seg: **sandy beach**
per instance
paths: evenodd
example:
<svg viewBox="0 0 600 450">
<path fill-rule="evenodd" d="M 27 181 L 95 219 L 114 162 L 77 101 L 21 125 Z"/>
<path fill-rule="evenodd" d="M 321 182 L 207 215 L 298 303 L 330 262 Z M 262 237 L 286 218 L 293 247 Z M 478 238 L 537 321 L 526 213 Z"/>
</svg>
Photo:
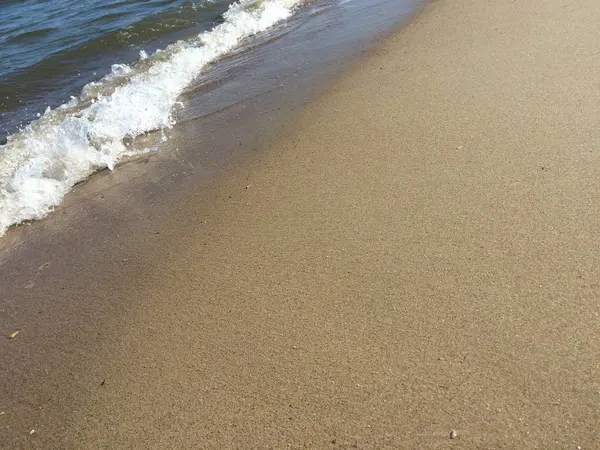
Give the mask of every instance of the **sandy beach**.
<svg viewBox="0 0 600 450">
<path fill-rule="evenodd" d="M 600 447 L 600 207 L 600 85 L 598 81 L 600 2 L 531 1 L 437 0 L 358 60 L 351 63 L 327 91 L 304 108 L 277 136 L 257 143 L 256 150 L 230 164 L 226 176 L 214 177 L 174 202 L 158 194 L 142 205 L 120 205 L 137 213 L 137 220 L 116 224 L 97 222 L 76 232 L 57 230 L 42 247 L 27 242 L 4 258 L 0 270 L 0 348 L 0 447 L 49 449 L 198 448 L 322 448 L 405 449 L 484 448 L 594 449 Z"/>
</svg>

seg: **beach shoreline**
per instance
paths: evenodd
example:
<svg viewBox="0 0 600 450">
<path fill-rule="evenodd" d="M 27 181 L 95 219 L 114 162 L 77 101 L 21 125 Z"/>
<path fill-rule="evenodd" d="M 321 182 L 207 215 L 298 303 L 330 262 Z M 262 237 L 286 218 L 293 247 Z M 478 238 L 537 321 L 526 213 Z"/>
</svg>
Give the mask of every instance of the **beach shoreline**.
<svg viewBox="0 0 600 450">
<path fill-rule="evenodd" d="M 225 156 L 226 175 L 204 177 L 202 183 L 175 183 L 173 197 L 148 194 L 102 207 L 102 180 L 98 182 L 98 202 L 86 208 L 99 218 L 79 229 L 55 229 L 46 248 L 27 241 L 6 256 L 0 270 L 1 330 L 12 339 L 2 339 L 0 446 L 8 448 L 445 448 L 593 448 L 598 445 L 600 333 L 597 278 L 600 274 L 597 195 L 600 177 L 598 160 L 600 93 L 594 82 L 600 6 L 589 0 L 572 5 L 536 0 L 514 4 L 471 0 L 437 1 L 346 69 L 327 90 L 282 126 L 276 137 L 257 138 L 242 156 Z M 114 222 L 104 219 L 103 208 L 128 212 L 133 220 Z M 169 181 L 147 180 L 162 192 Z M 119 186 L 117 170 L 110 183 Z"/>
</svg>

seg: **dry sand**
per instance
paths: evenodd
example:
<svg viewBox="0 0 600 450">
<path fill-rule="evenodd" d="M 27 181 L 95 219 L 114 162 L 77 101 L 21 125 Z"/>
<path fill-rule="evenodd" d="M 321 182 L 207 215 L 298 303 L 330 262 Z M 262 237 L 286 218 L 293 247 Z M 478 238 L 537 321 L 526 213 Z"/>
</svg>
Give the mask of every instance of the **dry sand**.
<svg viewBox="0 0 600 450">
<path fill-rule="evenodd" d="M 1 448 L 538 448 L 599 449 L 600 405 L 600 127 L 600 3 L 595 0 L 521 0 L 439 0 L 347 71 L 328 93 L 315 101 L 275 140 L 220 181 L 171 207 L 169 216 L 150 218 L 161 234 L 128 233 L 116 239 L 101 234 L 75 237 L 70 260 L 46 254 L 49 266 L 30 265 L 40 281 L 19 295 L 37 296 L 40 318 L 19 321 L 19 299 L 3 298 L 6 334 L 19 327 L 21 334 L 2 342 L 0 441 Z M 4 295 L 18 290 L 6 287 L 23 276 L 3 268 Z"/>
</svg>

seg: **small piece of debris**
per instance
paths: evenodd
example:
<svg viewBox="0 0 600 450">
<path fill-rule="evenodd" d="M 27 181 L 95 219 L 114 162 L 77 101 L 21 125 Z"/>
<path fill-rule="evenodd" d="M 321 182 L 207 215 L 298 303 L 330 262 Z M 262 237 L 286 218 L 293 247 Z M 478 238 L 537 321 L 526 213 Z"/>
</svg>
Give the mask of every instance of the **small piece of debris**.
<svg viewBox="0 0 600 450">
<path fill-rule="evenodd" d="M 456 439 L 457 435 L 457 434 L 456 430 L 451 430 L 450 435 L 450 439 Z"/>
<path fill-rule="evenodd" d="M 38 270 L 42 270 L 45 269 L 50 266 L 50 262 L 45 262 L 47 263 L 44 263 L 38 267 Z"/>
<path fill-rule="evenodd" d="M 248 185 L 244 187 L 246 188 L 244 189 L 249 189 L 250 187 L 250 185 Z"/>
<path fill-rule="evenodd" d="M 105 384 L 105 380 L 102 380 L 100 384 L 100 386 L 104 386 Z"/>
<path fill-rule="evenodd" d="M 33 429 L 29 432 L 29 435 L 33 435 L 36 431 L 37 430 Z"/>
<path fill-rule="evenodd" d="M 0 411 L 0 416 L 5 415 L 5 412 L 4 411 Z"/>
<path fill-rule="evenodd" d="M 457 150 L 462 150 L 464 147 L 461 145 L 457 147 Z"/>
<path fill-rule="evenodd" d="M 20 330 L 18 330 L 9 335 L 9 339 L 13 339 L 17 337 L 16 336 L 20 333 Z"/>
</svg>

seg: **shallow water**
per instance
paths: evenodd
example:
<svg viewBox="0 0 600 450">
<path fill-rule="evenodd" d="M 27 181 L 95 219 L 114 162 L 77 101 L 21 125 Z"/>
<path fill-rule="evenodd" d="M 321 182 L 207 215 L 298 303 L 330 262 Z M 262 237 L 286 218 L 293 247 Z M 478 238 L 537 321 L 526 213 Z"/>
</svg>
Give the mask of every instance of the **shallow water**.
<svg viewBox="0 0 600 450">
<path fill-rule="evenodd" d="M 18 45 L 30 46 L 29 67 L 22 57 L 22 67 L 5 68 L 5 79 L 20 79 L 12 85 L 3 81 L 1 86 L 17 100 L 4 114 L 4 129 L 10 129 L 10 123 L 18 123 L 21 130 L 8 132 L 7 144 L 0 147 L 0 235 L 13 224 L 46 216 L 76 184 L 103 167 L 113 168 L 123 157 L 169 147 L 164 144 L 171 128 L 178 123 L 194 121 L 234 104 L 280 88 L 279 75 L 301 72 L 305 89 L 314 76 L 359 49 L 363 42 L 390 27 L 422 2 L 415 0 L 326 0 L 307 2 L 300 0 L 245 0 L 235 3 L 220 1 L 205 2 L 149 1 L 145 14 L 135 14 L 143 6 L 141 1 L 105 2 L 87 0 L 88 9 L 62 8 L 65 17 L 74 17 L 72 12 L 79 11 L 86 17 L 77 17 L 77 30 L 103 17 L 111 24 L 104 35 L 91 34 L 82 43 L 75 38 L 76 32 L 62 34 L 63 49 L 51 54 L 44 33 L 31 35 L 38 38 Z M 32 73 L 41 79 L 44 65 L 57 68 L 45 82 L 46 91 L 31 88 Z M 22 27 L 21 35 L 35 29 L 34 20 Z M 22 7 L 35 9 L 41 2 L 23 2 Z M 171 27 L 168 21 L 179 15 L 186 16 Z M 14 2 L 2 6 L 11 9 L 22 3 Z M 76 61 L 79 54 L 80 64 L 69 64 L 56 61 Z M 44 8 L 40 15 L 54 17 Z"/>
<path fill-rule="evenodd" d="M 242 0 L 230 5 L 222 15 L 220 23 L 207 30 L 186 39 L 181 39 L 152 53 L 142 49 L 137 60 L 126 64 L 113 64 L 109 73 L 99 80 L 85 84 L 80 95 L 54 109 L 48 108 L 20 131 L 9 135 L 6 143 L 0 150 L 0 234 L 11 225 L 25 220 L 40 219 L 59 203 L 72 186 L 96 171 L 105 167 L 112 168 L 125 155 L 147 151 L 130 145 L 137 136 L 174 125 L 173 110 L 179 105 L 178 98 L 183 91 L 210 63 L 236 49 L 245 39 L 262 32 L 290 17 L 301 4 L 301 0 Z"/>
</svg>

